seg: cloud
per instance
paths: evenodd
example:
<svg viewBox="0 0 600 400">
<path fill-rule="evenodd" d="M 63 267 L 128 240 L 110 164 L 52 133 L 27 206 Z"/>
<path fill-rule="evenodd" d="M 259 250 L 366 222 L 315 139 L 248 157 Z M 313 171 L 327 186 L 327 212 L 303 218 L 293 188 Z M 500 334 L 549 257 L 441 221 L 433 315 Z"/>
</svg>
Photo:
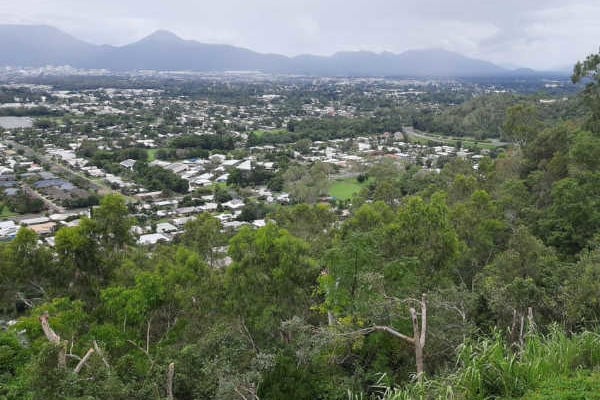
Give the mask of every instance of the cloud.
<svg viewBox="0 0 600 400">
<path fill-rule="evenodd" d="M 413 48 L 440 47 L 500 63 L 529 66 L 540 68 L 571 64 L 597 48 L 600 35 L 600 4 L 595 0 L 403 0 L 222 0 L 216 1 L 156 0 L 3 0 L 0 5 L 0 23 L 41 23 L 56 26 L 77 37 L 96 43 L 124 44 L 139 39 L 157 29 L 170 30 L 185 38 L 212 43 L 226 43 L 250 48 L 259 51 L 294 55 L 303 53 L 328 54 L 344 50 L 402 51 Z"/>
</svg>

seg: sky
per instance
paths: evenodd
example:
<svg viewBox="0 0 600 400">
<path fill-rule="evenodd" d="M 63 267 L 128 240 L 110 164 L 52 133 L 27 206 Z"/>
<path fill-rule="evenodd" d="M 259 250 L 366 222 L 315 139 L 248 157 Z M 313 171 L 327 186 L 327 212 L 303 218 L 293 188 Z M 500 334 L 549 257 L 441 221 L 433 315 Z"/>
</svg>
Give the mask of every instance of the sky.
<svg viewBox="0 0 600 400">
<path fill-rule="evenodd" d="M 340 51 L 360 50 L 401 52 L 409 49 L 441 48 L 511 67 L 529 67 L 542 70 L 566 68 L 593 52 L 597 52 L 600 44 L 600 0 L 216 0 L 0 0 L 0 23 L 23 24 L 44 24 L 56 27 L 80 39 L 97 44 L 121 45 L 138 40 L 158 29 L 170 30 L 183 38 L 204 42 L 236 45 L 257 51 L 289 55 L 308 54 L 328 55 Z"/>
</svg>

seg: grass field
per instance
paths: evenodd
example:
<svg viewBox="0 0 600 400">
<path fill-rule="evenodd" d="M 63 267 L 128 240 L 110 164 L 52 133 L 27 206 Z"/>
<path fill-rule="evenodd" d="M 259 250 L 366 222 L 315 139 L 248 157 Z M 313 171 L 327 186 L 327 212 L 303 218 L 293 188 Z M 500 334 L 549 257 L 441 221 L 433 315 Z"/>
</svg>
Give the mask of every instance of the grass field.
<svg viewBox="0 0 600 400">
<path fill-rule="evenodd" d="M 368 184 L 368 182 L 358 183 L 356 178 L 349 178 L 341 180 L 337 180 L 332 183 L 329 189 L 329 194 L 333 197 L 339 200 L 346 200 L 352 198 L 353 195 L 358 192 L 364 187 Z"/>
<path fill-rule="evenodd" d="M 148 158 L 148 162 L 151 162 L 155 160 L 156 158 L 156 153 L 158 149 L 156 149 L 152 148 L 154 149 L 149 149 L 147 150 Z"/>
<path fill-rule="evenodd" d="M 16 215 L 16 214 L 12 212 L 5 206 L 1 204 L 0 205 L 0 219 L 12 217 Z"/>
</svg>

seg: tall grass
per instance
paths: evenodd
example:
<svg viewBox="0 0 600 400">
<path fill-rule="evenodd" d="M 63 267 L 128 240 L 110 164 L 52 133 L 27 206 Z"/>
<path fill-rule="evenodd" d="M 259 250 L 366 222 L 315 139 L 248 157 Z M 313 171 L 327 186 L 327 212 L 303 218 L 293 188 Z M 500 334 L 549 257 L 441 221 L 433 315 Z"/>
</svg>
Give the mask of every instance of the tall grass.
<svg viewBox="0 0 600 400">
<path fill-rule="evenodd" d="M 568 336 L 554 325 L 547 335 L 531 334 L 527 337 L 523 348 L 515 350 L 497 333 L 492 339 L 483 339 L 473 343 L 464 344 L 459 352 L 460 367 L 456 379 L 456 384 L 467 398 L 482 399 L 501 397 L 520 397 L 529 389 L 534 388 L 543 382 L 562 376 L 571 374 L 579 369 L 592 369 L 600 365 L 600 335 L 589 332 Z"/>
<path fill-rule="evenodd" d="M 499 332 L 490 338 L 483 338 L 464 343 L 459 349 L 457 369 L 454 373 L 422 383 L 409 385 L 402 389 L 388 389 L 379 396 L 370 397 L 384 400 L 433 399 L 479 399 L 520 398 L 528 391 L 538 388 L 552 382 L 575 376 L 578 371 L 600 368 L 600 335 L 593 332 L 568 335 L 554 325 L 547 334 L 529 333 L 522 348 L 511 346 Z"/>
</svg>

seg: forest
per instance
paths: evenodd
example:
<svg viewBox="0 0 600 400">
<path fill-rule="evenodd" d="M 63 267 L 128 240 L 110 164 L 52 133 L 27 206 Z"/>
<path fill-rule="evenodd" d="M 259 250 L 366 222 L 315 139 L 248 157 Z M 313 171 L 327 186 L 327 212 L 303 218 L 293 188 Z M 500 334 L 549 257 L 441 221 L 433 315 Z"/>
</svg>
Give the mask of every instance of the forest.
<svg viewBox="0 0 600 400">
<path fill-rule="evenodd" d="M 573 79 L 587 84 L 576 100 L 581 108 L 576 117 L 548 119 L 531 101 L 508 106 L 501 134 L 514 144 L 496 158 L 484 157 L 475 170 L 470 162 L 458 159 L 447 162 L 438 175 L 382 160 L 368 171 L 369 184 L 353 198 L 349 215 L 308 196 L 305 202 L 270 210 L 270 223 L 259 229 L 244 227 L 235 234 L 224 233 L 220 221 L 205 213 L 188 222 L 177 242 L 148 248 L 136 245 L 130 229 L 134 222 L 124 197 L 107 194 L 89 218 L 58 231 L 53 249 L 41 244 L 33 231 L 22 228 L 13 241 L 0 244 L 0 327 L 0 399 L 411 399 L 600 399 L 600 332 L 597 328 L 600 311 L 600 99 L 599 54 L 575 65 Z M 225 268 L 218 268 L 219 248 L 227 245 L 232 264 Z"/>
</svg>

